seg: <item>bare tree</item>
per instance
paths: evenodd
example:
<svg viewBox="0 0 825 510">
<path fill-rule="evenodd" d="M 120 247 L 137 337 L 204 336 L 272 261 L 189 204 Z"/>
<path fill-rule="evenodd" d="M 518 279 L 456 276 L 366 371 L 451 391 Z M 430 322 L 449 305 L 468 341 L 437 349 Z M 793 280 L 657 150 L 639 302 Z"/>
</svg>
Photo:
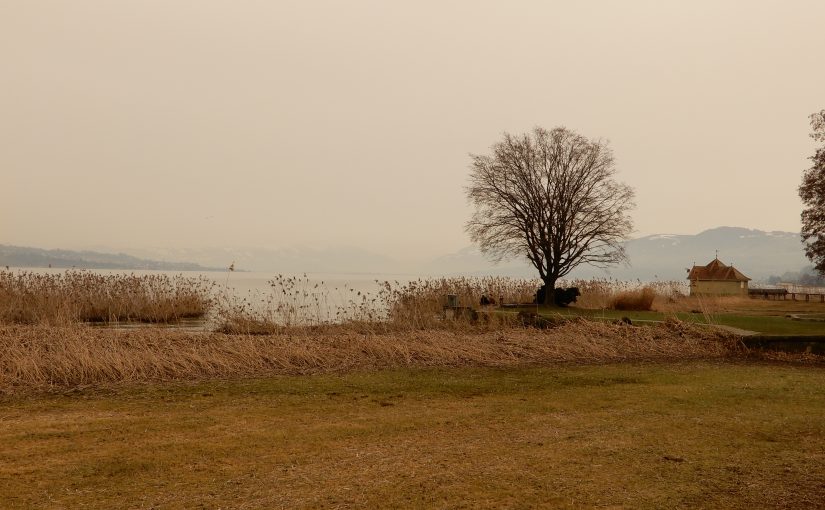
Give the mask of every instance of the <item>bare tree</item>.
<svg viewBox="0 0 825 510">
<path fill-rule="evenodd" d="M 546 286 L 545 303 L 553 303 L 555 283 L 580 264 L 604 267 L 626 260 L 623 242 L 632 231 L 632 222 L 628 214 L 633 207 L 633 189 L 613 179 L 615 169 L 612 153 L 605 142 L 588 139 L 561 126 L 551 131 L 536 127 L 532 133 L 516 136 L 505 133 L 503 140 L 493 145 L 491 155 L 472 155 L 470 183 L 466 190 L 469 201 L 475 206 L 475 211 L 466 228 L 472 240 L 478 244 L 482 252 L 496 261 L 517 257 L 526 257 L 538 271 Z"/>
<path fill-rule="evenodd" d="M 805 206 L 801 214 L 802 228 L 802 239 L 807 257 L 813 262 L 819 274 L 825 276 L 825 146 L 818 148 L 811 158 L 813 166 L 804 172 L 802 183 L 799 188 L 799 194 Z M 811 137 L 815 140 L 825 142 L 825 109 L 810 116 L 812 130 Z"/>
</svg>

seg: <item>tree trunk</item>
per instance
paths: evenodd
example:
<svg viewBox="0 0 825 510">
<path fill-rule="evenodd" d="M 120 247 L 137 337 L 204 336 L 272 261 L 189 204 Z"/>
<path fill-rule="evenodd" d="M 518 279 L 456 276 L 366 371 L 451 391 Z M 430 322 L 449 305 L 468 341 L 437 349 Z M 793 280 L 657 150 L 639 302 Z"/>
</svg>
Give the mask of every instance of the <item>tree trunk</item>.
<svg viewBox="0 0 825 510">
<path fill-rule="evenodd" d="M 545 286 L 544 305 L 555 305 L 555 288 L 556 278 L 552 278 L 548 277 L 543 280 Z"/>
</svg>

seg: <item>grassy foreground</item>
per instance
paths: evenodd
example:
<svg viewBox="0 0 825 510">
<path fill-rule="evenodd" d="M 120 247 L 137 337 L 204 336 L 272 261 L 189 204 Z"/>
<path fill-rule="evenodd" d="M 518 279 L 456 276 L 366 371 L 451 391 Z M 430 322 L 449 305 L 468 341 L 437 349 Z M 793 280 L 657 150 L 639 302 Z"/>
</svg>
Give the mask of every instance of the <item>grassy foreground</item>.
<svg viewBox="0 0 825 510">
<path fill-rule="evenodd" d="M 691 508 L 816 507 L 825 503 L 825 372 L 823 368 L 716 361 L 687 361 L 671 363 L 625 363 L 539 367 L 407 369 L 333 375 L 288 376 L 194 384 L 170 383 L 49 394 L 6 396 L 0 402 L 0 508 L 161 508 L 536 507 Z"/>
</svg>

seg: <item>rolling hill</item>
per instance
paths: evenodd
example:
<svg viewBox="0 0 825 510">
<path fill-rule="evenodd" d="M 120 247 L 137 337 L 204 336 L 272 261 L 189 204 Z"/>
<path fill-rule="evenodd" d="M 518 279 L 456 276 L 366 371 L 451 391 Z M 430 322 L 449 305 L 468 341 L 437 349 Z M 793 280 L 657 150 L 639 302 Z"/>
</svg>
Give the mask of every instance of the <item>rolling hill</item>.
<svg viewBox="0 0 825 510">
<path fill-rule="evenodd" d="M 585 266 L 577 268 L 571 276 L 584 278 L 597 277 L 610 277 L 623 280 L 680 280 L 686 278 L 686 269 L 694 264 L 705 264 L 714 258 L 718 249 L 719 259 L 728 264 L 732 264 L 754 280 L 765 279 L 772 275 L 779 275 L 789 271 L 797 271 L 811 264 L 805 257 L 799 233 L 775 231 L 771 232 L 737 227 L 718 227 L 693 235 L 680 235 L 662 234 L 646 236 L 628 241 L 626 247 L 630 264 L 605 270 Z M 535 276 L 535 270 L 526 262 L 516 261 L 495 265 L 487 261 L 476 247 L 468 247 L 455 253 L 435 259 L 427 265 L 426 271 L 435 274 L 493 274 L 515 276 Z"/>
<path fill-rule="evenodd" d="M 0 245 L 0 266 L 18 267 L 23 268 L 44 267 L 88 269 L 168 270 L 177 271 L 210 271 L 219 269 L 206 267 L 195 263 L 183 262 L 169 262 L 144 259 L 121 253 L 113 254 L 93 251 L 51 250 L 36 248 L 5 245 Z"/>
</svg>

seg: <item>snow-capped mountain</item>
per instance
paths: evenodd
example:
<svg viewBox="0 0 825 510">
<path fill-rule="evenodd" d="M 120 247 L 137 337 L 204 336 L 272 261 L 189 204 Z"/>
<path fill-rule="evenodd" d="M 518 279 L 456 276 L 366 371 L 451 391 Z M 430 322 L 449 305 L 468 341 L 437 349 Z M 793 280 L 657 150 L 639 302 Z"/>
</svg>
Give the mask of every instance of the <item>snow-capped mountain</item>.
<svg viewBox="0 0 825 510">
<path fill-rule="evenodd" d="M 570 277 L 609 277 L 625 280 L 680 280 L 686 278 L 686 269 L 695 264 L 706 264 L 718 254 L 719 259 L 729 265 L 733 265 L 748 276 L 756 280 L 790 271 L 796 271 L 810 264 L 805 257 L 799 233 L 777 231 L 769 232 L 737 227 L 718 227 L 693 235 L 669 234 L 657 234 L 630 240 L 625 244 L 630 263 L 605 270 L 580 265 Z M 468 247 L 450 255 L 439 257 L 427 265 L 427 272 L 438 274 L 494 274 L 514 276 L 535 276 L 536 272 L 526 261 L 516 261 L 495 265 L 487 261 L 476 247 Z"/>
</svg>

